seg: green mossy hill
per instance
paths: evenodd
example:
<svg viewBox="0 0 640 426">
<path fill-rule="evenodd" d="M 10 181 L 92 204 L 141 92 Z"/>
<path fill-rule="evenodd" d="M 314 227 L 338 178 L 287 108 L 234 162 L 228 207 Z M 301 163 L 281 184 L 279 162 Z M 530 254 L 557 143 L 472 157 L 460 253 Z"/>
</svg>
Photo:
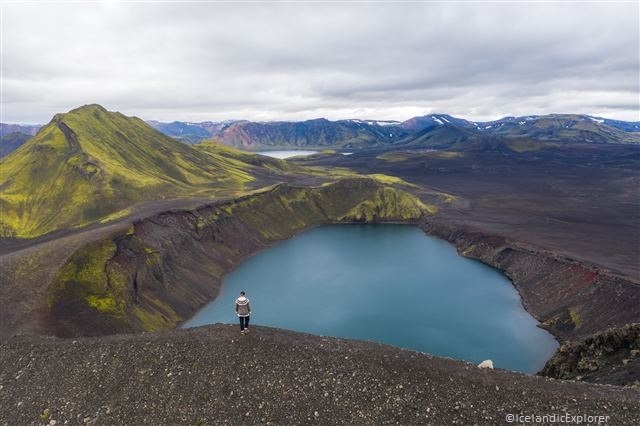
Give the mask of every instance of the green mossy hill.
<svg viewBox="0 0 640 426">
<path fill-rule="evenodd" d="M 59 271 L 50 287 L 47 304 L 50 316 L 48 332 L 62 336 L 102 334 L 170 329 L 191 316 L 201 307 L 216 296 L 222 276 L 247 257 L 277 241 L 287 238 L 307 228 L 327 223 L 393 221 L 417 222 L 420 218 L 435 211 L 407 192 L 386 186 L 373 179 L 360 178 L 344 180 L 315 188 L 297 187 L 282 184 L 268 190 L 238 198 L 232 201 L 204 206 L 194 210 L 167 212 L 135 223 L 132 229 L 80 248 Z"/>
<path fill-rule="evenodd" d="M 405 191 L 387 186 L 372 178 L 355 178 L 343 180 L 317 188 L 298 188 L 282 185 L 261 196 L 247 197 L 224 207 L 223 211 L 247 222 L 254 231 L 273 241 L 286 238 L 292 234 L 308 227 L 324 223 L 346 222 L 410 221 L 419 219 L 422 215 L 435 213 L 434 206 L 424 204 L 415 196 Z"/>
<path fill-rule="evenodd" d="M 31 238 L 62 228 L 87 224 L 127 207 L 138 201 L 199 194 L 214 194 L 220 190 L 232 191 L 241 190 L 254 179 L 254 173 L 264 165 L 257 163 L 249 164 L 247 156 L 231 149 L 210 147 L 205 150 L 195 149 L 160 133 L 139 119 L 108 111 L 97 105 L 89 105 L 56 116 L 30 140 L 0 162 L 2 173 L 0 180 L 0 236 Z M 269 165 L 276 170 L 278 165 Z"/>
<path fill-rule="evenodd" d="M 556 148 L 560 146 L 557 142 L 540 141 L 532 139 L 513 137 L 515 138 L 509 138 L 504 140 L 504 143 L 508 149 L 515 152 L 520 153 L 537 151 L 552 148 Z"/>
<path fill-rule="evenodd" d="M 375 158 L 393 163 L 419 159 L 424 160 L 434 159 L 437 160 L 452 160 L 464 157 L 464 153 L 455 151 L 390 151 L 379 155 Z"/>
</svg>

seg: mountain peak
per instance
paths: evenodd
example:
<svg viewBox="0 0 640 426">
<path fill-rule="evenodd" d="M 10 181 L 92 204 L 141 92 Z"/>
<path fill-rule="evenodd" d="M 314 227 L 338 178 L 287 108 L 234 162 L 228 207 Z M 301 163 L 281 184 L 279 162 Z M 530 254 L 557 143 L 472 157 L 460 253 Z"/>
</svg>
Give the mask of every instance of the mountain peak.
<svg viewBox="0 0 640 426">
<path fill-rule="evenodd" d="M 96 111 L 102 112 L 107 114 L 108 110 L 102 106 L 98 104 L 87 104 L 73 109 L 68 112 L 71 113 L 93 112 L 97 112 Z"/>
<path fill-rule="evenodd" d="M 2 161 L 3 174 L 0 180 L 0 206 L 3 210 L 0 226 L 0 235 L 24 237 L 36 236 L 60 228 L 81 225 L 107 216 L 138 201 L 195 192 L 204 193 L 215 189 L 214 183 L 224 182 L 227 188 L 240 189 L 253 178 L 251 166 L 239 160 L 233 163 L 225 163 L 219 158 L 186 145 L 157 131 L 140 119 L 109 111 L 99 105 L 84 106 L 56 116 L 31 139 Z M 30 194 L 26 203 L 22 194 Z"/>
<path fill-rule="evenodd" d="M 92 116 L 96 118 L 103 114 L 112 114 L 107 109 L 102 106 L 98 104 L 88 104 L 69 110 L 68 112 L 55 114 L 50 123 L 58 123 L 65 122 L 68 117 L 73 116 L 80 116 L 87 117 Z"/>
</svg>

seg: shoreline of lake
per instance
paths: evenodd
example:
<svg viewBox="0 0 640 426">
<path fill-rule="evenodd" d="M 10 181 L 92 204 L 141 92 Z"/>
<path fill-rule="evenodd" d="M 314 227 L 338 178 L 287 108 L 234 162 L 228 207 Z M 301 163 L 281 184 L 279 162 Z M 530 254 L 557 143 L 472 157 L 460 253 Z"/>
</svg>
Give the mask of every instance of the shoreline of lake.
<svg viewBox="0 0 640 426">
<path fill-rule="evenodd" d="M 262 315 L 254 317 L 258 324 L 288 329 L 322 335 L 369 340 L 431 353 L 440 356 L 448 356 L 473 362 L 477 362 L 487 358 L 492 358 L 498 363 L 497 367 L 508 368 L 519 371 L 533 372 L 541 368 L 546 360 L 550 358 L 557 347 L 556 338 L 538 325 L 537 321 L 524 309 L 521 296 L 511 281 L 500 271 L 481 262 L 466 258 L 458 255 L 453 245 L 446 241 L 426 234 L 420 228 L 413 226 L 400 225 L 405 230 L 412 228 L 413 238 L 418 238 L 424 242 L 434 239 L 429 243 L 441 247 L 435 250 L 442 250 L 446 247 L 449 256 L 453 255 L 458 261 L 467 262 L 467 267 L 472 269 L 474 274 L 487 274 L 500 280 L 501 290 L 495 294 L 496 289 L 488 286 L 481 292 L 487 292 L 496 298 L 502 298 L 517 306 L 517 310 L 513 312 L 514 318 L 503 321 L 492 319 L 492 308 L 486 311 L 482 320 L 488 328 L 492 329 L 491 334 L 481 338 L 477 337 L 478 333 L 470 333 L 465 329 L 454 331 L 447 328 L 428 326 L 442 322 L 448 323 L 455 322 L 455 319 L 442 319 L 452 307 L 446 308 L 442 312 L 430 315 L 426 325 L 424 324 L 404 336 L 405 341 L 398 338 L 402 331 L 397 324 L 392 326 L 390 333 L 377 333 L 370 330 L 363 335 L 361 330 L 354 330 L 348 322 L 339 324 L 332 329 L 323 328 L 320 323 L 333 320 L 326 317 L 320 320 L 316 319 L 316 324 L 308 320 L 301 325 L 284 322 L 279 322 L 277 317 L 286 307 L 279 306 L 265 307 L 265 302 L 268 298 L 268 292 L 276 291 L 279 295 L 297 291 L 295 286 L 284 289 L 274 290 L 278 283 L 265 285 L 268 289 L 267 293 L 260 295 L 253 289 L 249 288 L 247 296 L 256 295 L 258 303 L 263 304 Z M 234 284 L 234 274 L 242 273 L 247 264 L 259 262 L 261 257 L 275 250 L 277 251 L 314 232 L 318 232 L 319 228 L 315 228 L 298 234 L 293 238 L 284 241 L 243 261 L 236 269 L 225 276 L 218 296 L 204 308 L 198 311 L 192 318 L 181 325 L 182 328 L 214 322 L 234 323 L 235 318 L 229 315 L 231 311 L 223 314 L 224 319 L 219 316 L 201 323 L 202 316 L 210 316 L 207 312 L 208 307 L 232 304 L 232 299 L 238 296 L 234 292 L 240 291 L 234 287 L 243 287 L 247 291 L 247 285 Z M 500 345 L 506 339 L 516 340 L 520 339 L 520 344 L 513 353 L 519 353 L 523 346 L 530 346 L 537 347 L 538 344 L 531 345 L 526 339 L 514 337 L 515 334 L 525 334 L 533 336 L 540 333 L 544 333 L 543 343 L 538 343 L 545 348 L 546 352 L 543 359 L 539 357 L 532 367 L 515 366 L 511 367 L 507 366 L 513 361 L 506 361 L 500 357 L 504 354 L 496 353 L 489 355 L 470 355 L 466 347 L 469 343 L 474 347 L 482 348 L 480 352 L 487 353 L 492 352 L 486 345 L 486 341 L 493 341 L 493 345 Z M 312 281 L 318 279 L 312 275 L 322 274 L 324 270 L 331 271 L 331 265 L 325 265 L 313 274 L 304 268 L 313 268 L 312 264 L 307 264 L 300 270 L 292 270 L 288 272 L 301 280 L 308 279 Z M 410 343 L 417 338 L 423 338 L 427 341 L 448 341 L 449 347 L 455 349 L 448 349 L 440 344 L 427 347 Z M 398 225 L 381 224 L 383 225 L 351 225 L 355 227 L 364 227 L 366 233 L 374 229 L 380 230 L 393 229 L 392 233 L 396 232 Z M 396 266 L 378 273 L 384 273 L 390 281 L 397 278 L 401 273 Z M 393 294 L 389 293 L 384 298 L 384 306 L 363 308 L 383 312 L 393 299 Z M 523 327 L 527 321 L 534 330 L 523 333 L 523 330 L 510 330 L 514 321 Z M 479 291 L 478 279 L 474 279 L 474 284 L 466 288 L 467 292 Z M 275 318 L 265 318 L 265 309 L 278 313 Z M 377 284 L 376 291 L 381 293 L 386 291 L 384 283 Z M 334 309 L 329 311 L 329 315 L 338 316 L 345 312 Z M 438 302 L 428 308 L 432 312 L 442 308 Z M 368 265 L 371 260 L 371 253 L 365 257 L 363 265 Z M 343 253 L 337 258 L 331 258 L 338 263 L 347 254 Z M 335 292 L 330 295 L 336 305 L 336 298 L 339 292 Z M 325 289 L 330 285 L 325 282 L 324 286 L 316 284 L 316 290 L 321 287 Z M 327 295 L 315 294 L 311 296 L 314 300 Z M 304 258 L 292 261 L 296 264 L 305 263 Z M 392 314 L 385 321 L 392 324 L 394 319 Z M 339 225 L 340 232 L 346 231 L 345 225 Z M 373 321 L 365 315 L 360 321 Z M 249 283 L 251 280 L 245 277 L 240 280 Z M 303 274 L 309 274 L 313 276 L 304 279 Z M 483 294 L 476 294 L 472 298 L 481 297 Z M 464 316 L 465 312 L 458 312 L 457 315 Z M 264 279 L 265 273 L 261 271 L 260 276 Z M 289 266 L 280 264 L 279 269 Z M 296 315 L 300 315 L 304 312 L 298 311 Z M 396 309 L 399 302 L 395 299 Z M 425 253 L 416 253 L 419 257 Z M 416 318 L 410 319 L 408 321 L 416 321 Z M 431 265 L 433 269 L 439 265 Z M 419 291 L 418 287 L 411 291 Z M 330 226 L 320 228 L 330 229 Z M 376 277 L 369 277 L 370 281 Z M 467 336 L 462 339 L 458 336 Z M 338 248 L 333 247 L 332 252 Z M 313 309 L 307 306 L 307 310 Z M 518 355 L 521 359 L 524 355 Z M 333 277 L 326 280 L 331 281 Z M 291 256 L 292 252 L 286 255 Z M 380 326 L 376 326 L 378 331 Z"/>
</svg>

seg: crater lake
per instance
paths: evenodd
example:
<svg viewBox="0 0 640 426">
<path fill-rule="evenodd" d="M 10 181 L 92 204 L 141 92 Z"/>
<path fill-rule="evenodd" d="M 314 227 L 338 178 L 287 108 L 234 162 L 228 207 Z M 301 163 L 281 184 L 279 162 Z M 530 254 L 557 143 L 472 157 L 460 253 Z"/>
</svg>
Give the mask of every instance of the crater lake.
<svg viewBox="0 0 640 426">
<path fill-rule="evenodd" d="M 389 224 L 364 225 L 350 224 L 324 226 L 307 231 L 280 243 L 246 260 L 225 277 L 218 297 L 182 326 L 191 327 L 218 322 L 237 324 L 233 303 L 242 290 L 251 301 L 251 324 L 283 328 L 321 335 L 369 340 L 436 355 L 478 363 L 491 358 L 495 367 L 530 373 L 540 370 L 559 345 L 550 334 L 537 326 L 538 322 L 525 311 L 515 287 L 502 273 L 480 262 L 459 256 L 453 246 L 447 242 L 427 235 L 416 226 Z"/>
</svg>

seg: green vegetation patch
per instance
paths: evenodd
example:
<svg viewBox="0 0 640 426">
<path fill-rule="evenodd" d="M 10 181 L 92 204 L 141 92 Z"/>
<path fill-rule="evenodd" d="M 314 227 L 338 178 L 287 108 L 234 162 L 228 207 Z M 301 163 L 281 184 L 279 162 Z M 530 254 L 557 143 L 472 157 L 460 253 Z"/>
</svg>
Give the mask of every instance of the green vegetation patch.
<svg viewBox="0 0 640 426">
<path fill-rule="evenodd" d="M 509 139 L 504 143 L 510 150 L 519 153 L 540 151 L 539 150 L 560 146 L 556 143 L 539 141 L 540 140 L 524 139 Z"/>
<path fill-rule="evenodd" d="M 104 217 L 100 220 L 100 223 L 105 223 L 118 219 L 125 217 L 134 212 L 131 208 L 126 208 L 121 210 L 120 210 L 108 215 Z"/>
<path fill-rule="evenodd" d="M 442 193 L 439 194 L 439 196 L 443 202 L 448 203 L 448 204 L 453 202 L 456 200 L 456 196 L 454 196 L 454 195 L 442 192 Z"/>
<path fill-rule="evenodd" d="M 416 188 L 420 188 L 416 185 L 408 182 L 401 178 L 394 176 L 383 174 L 369 174 L 365 176 L 375 180 L 380 183 L 387 185 L 401 185 Z"/>
<path fill-rule="evenodd" d="M 49 302 L 50 307 L 68 297 L 80 300 L 87 306 L 101 313 L 110 315 L 121 320 L 125 317 L 125 302 L 123 292 L 126 286 L 127 278 L 126 272 L 119 269 L 116 263 L 109 263 L 116 251 L 116 246 L 114 242 L 107 239 L 90 244 L 74 254 L 62 268 L 54 280 L 53 291 Z"/>
<path fill-rule="evenodd" d="M 448 160 L 460 158 L 464 156 L 463 152 L 451 151 L 429 151 L 422 154 L 423 158 L 424 157 L 436 159 L 443 160 Z"/>
<path fill-rule="evenodd" d="M 570 309 L 569 312 L 569 319 L 572 324 L 575 325 L 575 328 L 579 328 L 582 322 L 581 318 L 578 312 L 574 309 Z"/>
<path fill-rule="evenodd" d="M 398 151 L 383 153 L 375 158 L 389 162 L 400 162 L 423 157 L 435 159 L 446 160 L 460 158 L 464 156 L 463 152 L 451 151 L 443 151 L 436 150 L 432 151 L 418 151 L 412 152 Z"/>
<path fill-rule="evenodd" d="M 133 317 L 139 322 L 144 331 L 159 331 L 173 328 L 179 323 L 184 320 L 168 305 L 156 299 L 157 300 L 149 301 L 143 306 L 133 306 L 132 313 Z"/>
<path fill-rule="evenodd" d="M 351 209 L 343 218 L 343 220 L 374 222 L 382 220 L 413 220 L 417 219 L 426 213 L 435 214 L 438 210 L 436 206 L 424 204 L 418 198 L 407 192 L 389 187 L 382 187 L 376 191 L 373 197 L 362 202 Z"/>
<path fill-rule="evenodd" d="M 388 152 L 377 156 L 376 158 L 382 160 L 390 162 L 401 162 L 407 160 L 411 158 L 411 154 L 406 152 Z"/>
</svg>

